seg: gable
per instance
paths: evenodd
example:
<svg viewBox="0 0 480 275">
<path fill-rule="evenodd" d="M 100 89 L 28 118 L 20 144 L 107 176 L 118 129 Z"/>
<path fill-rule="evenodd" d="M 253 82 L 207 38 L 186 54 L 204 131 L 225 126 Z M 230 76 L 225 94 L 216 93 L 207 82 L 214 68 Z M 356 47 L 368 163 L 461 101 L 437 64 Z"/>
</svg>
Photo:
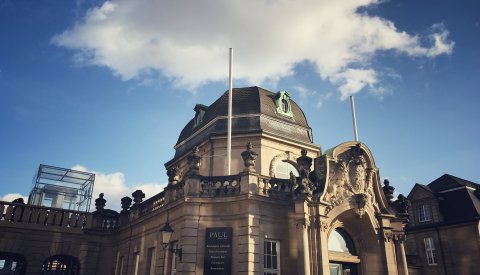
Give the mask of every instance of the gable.
<svg viewBox="0 0 480 275">
<path fill-rule="evenodd" d="M 409 200 L 412 201 L 426 199 L 431 198 L 435 198 L 435 196 L 432 192 L 427 189 L 429 188 L 425 186 L 417 183 L 413 188 L 409 194 L 408 197 Z"/>
</svg>

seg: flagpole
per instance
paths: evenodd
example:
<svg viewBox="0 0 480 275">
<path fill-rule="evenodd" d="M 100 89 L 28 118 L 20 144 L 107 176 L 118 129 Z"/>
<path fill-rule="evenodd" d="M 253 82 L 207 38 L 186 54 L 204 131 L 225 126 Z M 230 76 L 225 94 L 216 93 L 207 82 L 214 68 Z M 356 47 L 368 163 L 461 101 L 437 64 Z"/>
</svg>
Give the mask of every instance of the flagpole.
<svg viewBox="0 0 480 275">
<path fill-rule="evenodd" d="M 356 115 L 355 110 L 354 97 L 352 96 L 350 96 L 351 106 L 352 116 L 354 132 L 354 141 L 357 142 L 358 142 L 358 135 L 357 130 Z"/>
<path fill-rule="evenodd" d="M 227 135 L 227 174 L 231 176 L 231 147 L 232 125 L 232 72 L 233 52 L 233 48 L 229 48 L 229 84 L 228 105 L 228 126 Z"/>
</svg>

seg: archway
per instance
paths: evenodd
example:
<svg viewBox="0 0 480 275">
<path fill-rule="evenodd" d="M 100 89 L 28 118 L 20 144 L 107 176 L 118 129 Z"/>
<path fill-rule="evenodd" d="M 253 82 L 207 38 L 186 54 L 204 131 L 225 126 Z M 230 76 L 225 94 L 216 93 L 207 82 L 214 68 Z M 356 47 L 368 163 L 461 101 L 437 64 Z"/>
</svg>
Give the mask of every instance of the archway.
<svg viewBox="0 0 480 275">
<path fill-rule="evenodd" d="M 55 255 L 45 260 L 42 266 L 42 270 L 41 274 L 44 275 L 78 275 L 80 268 L 80 264 L 78 260 L 74 257 L 66 255 Z"/>
<path fill-rule="evenodd" d="M 21 275 L 25 274 L 26 266 L 26 262 L 25 257 L 19 254 L 3 252 L 0 252 L 0 274 L 5 275 Z"/>
</svg>

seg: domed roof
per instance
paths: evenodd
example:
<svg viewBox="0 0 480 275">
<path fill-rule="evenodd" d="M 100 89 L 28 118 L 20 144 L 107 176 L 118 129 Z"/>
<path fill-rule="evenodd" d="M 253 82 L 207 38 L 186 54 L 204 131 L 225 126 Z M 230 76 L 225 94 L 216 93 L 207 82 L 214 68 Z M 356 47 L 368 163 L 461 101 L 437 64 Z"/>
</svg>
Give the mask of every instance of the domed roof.
<svg viewBox="0 0 480 275">
<path fill-rule="evenodd" d="M 234 88 L 232 102 L 232 134 L 255 133 L 266 133 L 286 139 L 302 143 L 312 144 L 311 128 L 309 126 L 303 112 L 295 102 L 291 100 L 287 92 L 281 92 L 275 93 L 259 87 L 255 87 Z M 227 135 L 228 97 L 228 91 L 227 91 L 210 106 L 200 105 L 195 106 L 196 115 L 182 130 L 175 147 L 176 151 L 175 157 L 187 152 L 192 148 L 213 135 Z"/>
</svg>

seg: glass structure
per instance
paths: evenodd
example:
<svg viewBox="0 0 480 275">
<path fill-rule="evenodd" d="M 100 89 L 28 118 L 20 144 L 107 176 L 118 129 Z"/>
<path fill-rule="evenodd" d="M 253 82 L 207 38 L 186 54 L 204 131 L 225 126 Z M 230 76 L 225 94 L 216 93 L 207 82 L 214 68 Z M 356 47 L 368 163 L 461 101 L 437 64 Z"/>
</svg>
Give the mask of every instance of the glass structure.
<svg viewBox="0 0 480 275">
<path fill-rule="evenodd" d="M 29 196 L 28 204 L 42 206 L 66 209 L 71 210 L 87 212 L 89 211 L 95 178 L 95 174 L 86 172 L 63 168 L 45 165 L 41 164 L 34 179 L 34 185 Z"/>
</svg>

